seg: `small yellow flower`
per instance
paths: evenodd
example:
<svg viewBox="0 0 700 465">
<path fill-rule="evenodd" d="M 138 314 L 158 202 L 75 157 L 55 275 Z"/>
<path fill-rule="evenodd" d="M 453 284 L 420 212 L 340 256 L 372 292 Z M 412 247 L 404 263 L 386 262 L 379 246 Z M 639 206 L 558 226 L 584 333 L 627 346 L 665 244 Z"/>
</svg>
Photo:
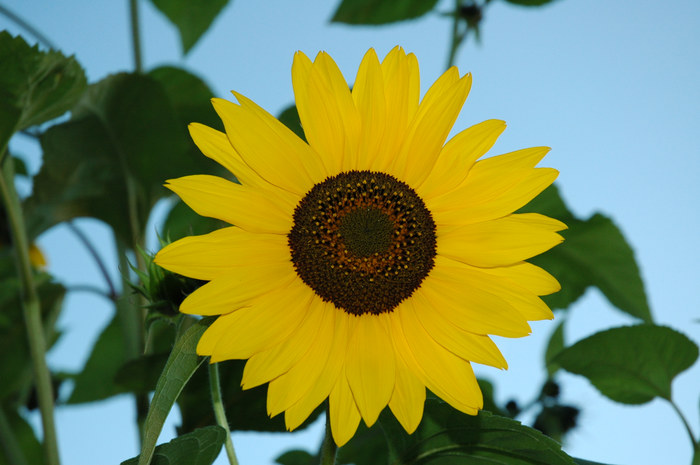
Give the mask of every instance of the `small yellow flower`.
<svg viewBox="0 0 700 465">
<path fill-rule="evenodd" d="M 297 106 L 308 144 L 301 140 L 276 119 L 241 94 L 233 92 L 239 103 L 214 98 L 213 104 L 225 127 L 225 134 L 197 123 L 190 126 L 191 135 L 202 152 L 231 171 L 241 184 L 202 174 L 170 180 L 167 185 L 198 213 L 233 225 L 203 236 L 187 237 L 160 250 L 155 262 L 176 273 L 209 282 L 186 298 L 179 309 L 186 314 L 219 315 L 197 345 L 198 354 L 211 356 L 211 363 L 229 359 L 248 359 L 242 379 L 243 389 L 269 383 L 267 408 L 270 416 L 284 412 L 288 430 L 298 427 L 327 397 L 334 441 L 341 446 L 353 436 L 361 418 L 370 427 L 386 405 L 410 434 L 422 419 L 426 387 L 463 413 L 474 414 L 484 405 L 470 362 L 504 368 L 508 365 L 489 335 L 520 337 L 530 333 L 529 320 L 552 319 L 552 313 L 538 296 L 556 292 L 560 285 L 547 272 L 524 261 L 561 243 L 562 222 L 534 213 L 513 214 L 554 181 L 557 170 L 535 167 L 549 148 L 531 148 L 480 160 L 505 128 L 503 121 L 489 120 L 469 128 L 445 142 L 471 87 L 471 75 L 461 77 L 454 66 L 442 75 L 420 100 L 418 62 L 397 46 L 381 63 L 372 49 L 363 58 L 352 91 L 329 55 L 321 52 L 313 62 L 299 51 L 294 58 L 292 77 Z"/>
</svg>

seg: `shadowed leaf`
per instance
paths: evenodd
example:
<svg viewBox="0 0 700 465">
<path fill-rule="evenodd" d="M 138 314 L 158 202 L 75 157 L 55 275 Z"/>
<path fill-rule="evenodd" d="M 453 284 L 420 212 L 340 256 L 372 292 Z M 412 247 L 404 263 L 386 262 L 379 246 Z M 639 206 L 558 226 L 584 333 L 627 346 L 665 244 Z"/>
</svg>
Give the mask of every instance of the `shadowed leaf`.
<svg viewBox="0 0 700 465">
<path fill-rule="evenodd" d="M 177 28 L 179 32 L 184 54 L 188 53 L 201 37 L 208 29 L 216 17 L 227 4 L 229 0 L 212 0 L 202 1 L 180 0 L 151 0 L 155 7 L 163 13 Z"/>
<path fill-rule="evenodd" d="M 427 13 L 433 9 L 437 3 L 437 0 L 343 0 L 336 11 L 331 21 L 356 25 L 376 25 L 417 18 Z"/>
<path fill-rule="evenodd" d="M 156 447 L 150 465 L 211 465 L 217 457 L 226 438 L 226 433 L 224 429 L 215 425 L 211 425 L 178 437 L 169 442 Z M 125 461 L 120 465 L 138 465 L 140 456 Z"/>
</svg>

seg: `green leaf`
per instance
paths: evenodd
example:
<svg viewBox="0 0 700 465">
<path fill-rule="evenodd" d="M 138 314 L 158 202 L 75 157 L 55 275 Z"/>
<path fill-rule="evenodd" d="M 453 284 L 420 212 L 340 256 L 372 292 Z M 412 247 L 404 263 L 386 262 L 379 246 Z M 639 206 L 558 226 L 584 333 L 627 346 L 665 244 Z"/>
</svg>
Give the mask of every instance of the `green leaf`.
<svg viewBox="0 0 700 465">
<path fill-rule="evenodd" d="M 34 179 L 34 192 L 26 204 L 28 228 L 32 237 L 61 221 L 80 216 L 88 216 L 100 219 L 109 224 L 124 242 L 132 243 L 131 217 L 128 204 L 132 201 L 138 228 L 145 226 L 151 207 L 158 199 L 169 194 L 162 186 L 165 180 L 194 172 L 198 161 L 186 155 L 191 146 L 186 135 L 186 129 L 179 123 L 167 94 L 159 82 L 149 76 L 134 74 L 117 74 L 90 87 L 73 111 L 73 119 L 49 129 L 40 137 L 44 155 L 44 162 L 40 171 Z"/>
<path fill-rule="evenodd" d="M 564 334 L 564 325 L 566 320 L 562 319 L 557 326 L 550 337 L 545 353 L 545 361 L 548 374 L 550 378 L 560 369 L 559 365 L 553 360 L 555 356 L 559 354 L 565 347 Z"/>
<path fill-rule="evenodd" d="M 671 385 L 673 378 L 691 366 L 698 359 L 698 347 L 694 342 L 681 333 L 667 327 L 645 324 L 641 325 L 615 328 L 597 333 L 576 343 L 559 354 L 554 361 L 567 371 L 585 376 L 601 393 L 615 401 L 628 404 L 643 404 L 658 396 L 670 400 L 671 396 Z"/>
<path fill-rule="evenodd" d="M 14 132 L 36 125 L 57 117 L 68 111 L 81 95 L 86 85 L 86 79 L 83 70 L 73 57 L 67 58 L 57 51 L 41 52 L 37 45 L 30 47 L 20 36 L 12 37 L 7 31 L 1 31 L 0 36 L 0 114 L 0 146 L 4 145 Z"/>
<path fill-rule="evenodd" d="M 632 249 L 618 228 L 611 219 L 597 213 L 585 221 L 575 218 L 569 211 L 553 185 L 525 207 L 522 211 L 534 211 L 560 220 L 567 224 L 569 229 L 561 232 L 565 239 L 564 243 L 529 261 L 551 272 L 561 282 L 562 290 L 550 296 L 545 296 L 545 301 L 553 308 L 565 308 L 580 297 L 589 286 L 596 286 L 615 307 L 634 317 L 650 323 L 652 319 L 639 269 Z"/>
<path fill-rule="evenodd" d="M 0 465 L 16 465 L 20 463 L 25 463 L 29 465 L 41 465 L 45 463 L 42 447 L 32 428 L 22 416 L 15 410 L 0 406 L 0 423 L 3 449 L 0 455 Z M 16 459 L 20 460 L 24 459 L 24 462 L 20 462 Z"/>
<path fill-rule="evenodd" d="M 407 434 L 391 414 L 385 411 L 380 417 L 381 426 L 385 432 L 394 456 L 392 463 L 405 465 L 430 463 L 441 464 L 489 464 L 520 465 L 529 464 L 570 465 L 575 462 L 561 450 L 560 444 L 531 428 L 525 426 L 514 420 L 494 415 L 488 412 L 482 411 L 476 416 L 467 415 L 457 411 L 445 403 L 437 400 L 427 399 L 424 417 L 416 432 L 411 435 Z"/>
<path fill-rule="evenodd" d="M 165 367 L 158 381 L 149 409 L 145 423 L 141 453 L 138 464 L 143 465 L 149 464 L 155 448 L 157 440 L 167 416 L 182 390 L 198 367 L 202 364 L 204 358 L 196 355 L 196 346 L 201 336 L 208 327 L 208 322 L 203 319 L 194 324 L 176 341 Z"/>
<path fill-rule="evenodd" d="M 389 464 L 389 454 L 387 442 L 385 435 L 380 424 L 376 423 L 369 429 L 361 422 L 355 434 L 344 446 L 338 449 L 337 460 L 338 464 L 372 465 L 377 464 Z"/>
<path fill-rule="evenodd" d="M 180 0 L 151 0 L 155 7 L 163 13 L 177 28 L 179 32 L 183 50 L 183 53 L 187 54 L 190 50 L 208 29 L 213 21 L 227 4 L 229 0 L 212 0 L 202 1 Z"/>
<path fill-rule="evenodd" d="M 527 6 L 532 7 L 541 6 L 552 2 L 554 0 L 505 0 L 506 2 L 517 5 L 523 6 Z"/>
<path fill-rule="evenodd" d="M 132 392 L 142 394 L 147 394 L 154 390 L 160 375 L 162 372 L 167 361 L 168 353 L 159 353 L 157 354 L 147 354 L 137 358 L 128 361 L 120 367 L 114 376 L 114 381 L 119 388 L 125 392 Z"/>
<path fill-rule="evenodd" d="M 67 402 L 69 404 L 85 403 L 104 399 L 125 391 L 115 384 L 114 380 L 117 373 L 126 360 L 122 332 L 118 316 L 115 316 L 111 322 L 105 327 L 97 340 L 83 369 L 75 378 L 75 386 Z"/>
<path fill-rule="evenodd" d="M 275 462 L 281 465 L 316 465 L 318 461 L 317 457 L 304 450 L 291 450 L 284 453 L 276 458 Z"/>
<path fill-rule="evenodd" d="M 245 390 L 241 389 L 241 381 L 245 360 L 227 360 L 219 363 L 219 369 L 223 401 L 230 429 L 241 431 L 253 431 L 282 432 L 286 431 L 283 415 L 278 415 L 272 418 L 268 416 L 266 407 L 267 399 L 267 385 Z M 213 409 L 201 407 L 211 403 L 211 396 L 208 382 L 209 374 L 206 366 L 201 366 L 193 376 L 191 381 L 184 389 L 178 400 L 182 422 L 177 431 L 181 434 L 215 422 Z M 314 421 L 324 409 L 320 405 L 298 429 L 303 429 Z"/>
<path fill-rule="evenodd" d="M 343 0 L 336 11 L 331 21 L 357 25 L 363 25 L 367 24 L 376 25 L 417 18 L 424 15 L 432 10 L 437 3 L 437 0 Z"/>
<path fill-rule="evenodd" d="M 162 226 L 161 236 L 171 241 L 192 235 L 199 235 L 208 233 L 227 225 L 223 222 L 217 219 L 201 216 L 199 215 L 183 202 L 179 200 L 174 203 Z"/>
<path fill-rule="evenodd" d="M 178 437 L 167 443 L 156 447 L 150 465 L 211 465 L 217 457 L 226 438 L 226 432 L 222 427 L 215 425 L 211 425 Z M 139 463 L 140 455 L 131 459 L 125 461 L 120 465 L 136 465 Z"/>
</svg>

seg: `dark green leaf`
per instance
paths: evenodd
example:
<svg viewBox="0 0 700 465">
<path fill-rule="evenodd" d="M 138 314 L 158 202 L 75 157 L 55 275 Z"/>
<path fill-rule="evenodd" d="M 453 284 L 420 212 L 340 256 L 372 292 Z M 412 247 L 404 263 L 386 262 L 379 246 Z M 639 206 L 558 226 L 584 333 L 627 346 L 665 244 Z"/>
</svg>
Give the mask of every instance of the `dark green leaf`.
<svg viewBox="0 0 700 465">
<path fill-rule="evenodd" d="M 154 5 L 176 26 L 180 34 L 183 51 L 186 55 L 207 30 L 216 17 L 227 4 L 229 0 L 213 0 L 201 1 L 179 0 L 151 0 Z"/>
<path fill-rule="evenodd" d="M 286 431 L 283 415 L 278 415 L 272 419 L 268 416 L 266 407 L 267 397 L 267 386 L 265 385 L 242 391 L 240 384 L 245 363 L 242 359 L 219 362 L 219 369 L 223 401 L 229 425 L 231 430 L 281 432 Z M 184 389 L 178 400 L 183 424 L 177 429 L 180 434 L 191 431 L 208 424 L 212 424 L 215 420 L 212 409 L 208 408 L 202 408 L 202 405 L 209 405 L 211 397 L 208 382 L 208 371 L 206 366 L 202 366 L 193 376 L 191 381 Z M 320 406 L 310 416 L 299 429 L 303 429 L 316 419 L 324 409 Z"/>
<path fill-rule="evenodd" d="M 0 341 L 0 351 L 3 355 L 0 365 L 0 401 L 6 405 L 22 403 L 32 389 L 32 374 L 30 354 L 20 296 L 20 287 L 16 274 L 15 263 L 9 248 L 5 248 L 0 254 L 0 268 L 2 272 L 0 276 Z M 50 347 L 57 339 L 59 335 L 55 328 L 55 323 L 60 313 L 65 292 L 63 286 L 51 281 L 51 277 L 45 273 L 37 273 L 35 277 L 41 305 L 42 319 L 46 330 L 45 337 Z"/>
<path fill-rule="evenodd" d="M 305 135 L 303 129 L 301 125 L 300 119 L 296 105 L 292 104 L 292 105 L 288 107 L 278 116 L 278 120 L 290 129 L 299 137 L 303 140 L 306 140 Z"/>
<path fill-rule="evenodd" d="M 0 442 L 3 447 L 2 452 L 0 452 L 0 465 L 16 465 L 20 463 L 25 463 L 28 465 L 41 465 L 45 463 L 44 456 L 41 444 L 36 437 L 33 429 L 26 421 L 16 410 L 7 408 L 0 406 L 0 421 L 2 425 L 3 436 Z M 25 462 L 19 462 L 22 458 Z"/>
<path fill-rule="evenodd" d="M 83 369 L 75 378 L 75 386 L 67 403 L 74 404 L 101 400 L 125 391 L 115 384 L 114 380 L 117 373 L 126 360 L 123 339 L 123 335 L 118 316 L 115 316 L 111 322 L 105 327 L 97 340 Z"/>
<path fill-rule="evenodd" d="M 145 225 L 152 205 L 169 192 L 161 186 L 165 180 L 194 172 L 196 160 L 186 154 L 192 145 L 186 136 L 186 130 L 178 121 L 169 99 L 160 83 L 148 76 L 132 74 L 120 74 L 111 76 L 90 88 L 73 111 L 73 120 L 50 128 L 40 137 L 45 159 L 41 169 L 34 181 L 34 193 L 27 203 L 29 233 L 32 237 L 59 222 L 79 216 L 91 216 L 102 220 L 109 224 L 123 241 L 131 244 L 133 231 L 130 226 L 129 201 L 133 204 L 138 227 Z"/>
<path fill-rule="evenodd" d="M 557 188 L 553 185 L 525 207 L 523 211 L 535 211 L 560 220 L 567 224 L 569 229 L 560 233 L 566 238 L 562 244 L 531 260 L 535 264 L 542 267 L 554 275 L 561 282 L 562 290 L 550 296 L 545 296 L 545 300 L 552 308 L 565 308 L 580 297 L 588 286 L 597 286 L 611 303 L 619 309 L 646 322 L 652 322 L 652 318 L 638 266 L 632 249 L 612 220 L 600 214 L 596 214 L 584 221 L 577 219 L 569 212 L 558 193 Z"/>
<path fill-rule="evenodd" d="M 211 425 L 178 437 L 167 443 L 156 447 L 150 465 L 211 465 L 217 457 L 226 438 L 226 433 L 224 429 L 215 425 Z M 120 465 L 138 465 L 140 456 L 125 461 Z"/>
<path fill-rule="evenodd" d="M 386 438 L 381 426 L 377 423 L 370 428 L 368 428 L 361 422 L 357 431 L 350 441 L 338 450 L 337 461 L 339 465 L 343 464 L 368 465 L 380 464 L 384 465 L 389 463 L 389 453 Z"/>
<path fill-rule="evenodd" d="M 204 359 L 196 354 L 196 346 L 201 336 L 208 327 L 208 323 L 204 320 L 200 320 L 192 326 L 176 341 L 165 367 L 158 381 L 149 409 L 144 428 L 144 436 L 141 453 L 138 464 L 143 465 L 149 464 L 155 448 L 157 440 L 167 416 L 182 390 L 188 382 L 191 376 L 202 363 Z"/>
<path fill-rule="evenodd" d="M 154 390 L 160 375 L 162 372 L 168 357 L 168 353 L 160 353 L 156 354 L 148 354 L 128 361 L 120 367 L 114 377 L 114 381 L 120 389 L 126 392 L 132 392 L 142 394 L 147 394 Z"/>
<path fill-rule="evenodd" d="M 0 36 L 0 114 L 0 147 L 9 139 L 14 132 L 53 119 L 68 111 L 77 100 L 85 88 L 86 82 L 83 70 L 74 58 L 67 58 L 60 53 L 55 51 L 41 52 L 37 46 L 31 47 L 20 37 L 12 37 L 7 31 L 1 31 Z"/>
<path fill-rule="evenodd" d="M 277 457 L 276 462 L 281 465 L 316 465 L 318 462 L 318 458 L 303 450 L 290 450 Z"/>
<path fill-rule="evenodd" d="M 674 377 L 691 366 L 698 357 L 698 346 L 684 335 L 670 328 L 652 325 L 638 325 L 634 326 L 615 328 L 597 333 L 567 348 L 553 360 L 567 371 L 585 376 L 603 394 L 615 401 L 630 404 L 641 404 L 650 401 L 656 396 L 671 400 L 671 384 Z"/>
<path fill-rule="evenodd" d="M 376 25 L 417 18 L 427 13 L 433 9 L 437 3 L 437 0 L 343 0 L 334 15 L 331 21 L 357 25 L 371 24 Z"/>
<path fill-rule="evenodd" d="M 541 6 L 552 2 L 554 0 L 504 0 L 507 2 L 513 4 L 524 6 L 534 6 L 532 7 Z"/>
<path fill-rule="evenodd" d="M 565 321 L 563 318 L 557 326 L 550 337 L 545 353 L 545 361 L 548 374 L 550 378 L 560 369 L 559 365 L 553 361 L 554 357 L 560 353 L 565 348 L 564 333 L 564 325 Z"/>
<path fill-rule="evenodd" d="M 572 465 L 574 461 L 561 450 L 560 444 L 531 428 L 525 426 L 516 421 L 483 411 L 476 416 L 470 416 L 457 411 L 443 402 L 428 398 L 423 420 L 414 434 L 408 435 L 390 413 L 385 411 L 380 417 L 381 425 L 386 434 L 395 457 L 393 463 L 405 465 L 412 464 L 458 464 L 462 463 L 486 464 L 521 465 L 525 464 Z"/>
</svg>

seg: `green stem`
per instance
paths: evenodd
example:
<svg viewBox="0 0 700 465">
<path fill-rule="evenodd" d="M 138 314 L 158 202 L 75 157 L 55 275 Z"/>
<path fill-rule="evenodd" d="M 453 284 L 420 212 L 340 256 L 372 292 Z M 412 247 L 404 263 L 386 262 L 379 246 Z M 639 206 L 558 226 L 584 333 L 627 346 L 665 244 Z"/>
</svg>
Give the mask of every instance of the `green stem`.
<svg viewBox="0 0 700 465">
<path fill-rule="evenodd" d="M 336 457 L 338 448 L 332 436 L 332 432 L 330 422 L 330 413 L 327 409 L 326 416 L 326 425 L 325 434 L 320 451 L 320 465 L 334 465 L 336 462 Z"/>
<path fill-rule="evenodd" d="M 700 465 L 700 442 L 696 439 L 692 430 L 689 423 L 676 403 L 671 399 L 667 399 L 670 404 L 680 418 L 686 429 L 689 436 L 694 449 L 694 456 L 692 464 L 695 465 Z"/>
<path fill-rule="evenodd" d="M 99 253 L 96 248 L 82 230 L 75 225 L 72 221 L 68 221 L 67 223 L 68 229 L 72 231 L 85 247 L 97 265 L 99 270 L 103 277 L 109 289 L 109 298 L 112 300 L 116 300 L 118 294 L 115 286 Z"/>
<path fill-rule="evenodd" d="M 14 187 L 12 169 L 6 170 L 12 161 L 8 158 L 0 169 L 0 192 L 6 211 L 11 233 L 13 248 L 16 256 L 22 294 L 22 304 L 29 345 L 33 371 L 42 421 L 44 454 L 48 465 L 59 465 L 58 446 L 54 418 L 54 396 L 50 373 L 45 359 L 46 345 L 41 317 L 40 302 L 33 276 L 32 267 L 29 256 L 29 244 L 25 229 L 24 220 L 19 199 Z"/>
<path fill-rule="evenodd" d="M 142 57 L 141 53 L 140 30 L 139 23 L 138 0 L 129 0 L 130 12 L 130 17 L 134 63 L 135 72 L 142 73 Z"/>
<path fill-rule="evenodd" d="M 38 41 L 42 43 L 46 46 L 51 49 L 58 50 L 58 48 L 45 36 L 39 31 L 26 21 L 10 10 L 6 7 L 0 4 L 0 13 L 12 21 L 35 37 Z"/>
<path fill-rule="evenodd" d="M 225 447 L 229 462 L 232 465 L 238 465 L 238 461 L 235 452 L 227 419 L 221 394 L 220 379 L 218 367 L 218 363 L 209 363 L 208 366 L 212 404 L 217 424 L 225 430 L 226 434 Z"/>
</svg>

